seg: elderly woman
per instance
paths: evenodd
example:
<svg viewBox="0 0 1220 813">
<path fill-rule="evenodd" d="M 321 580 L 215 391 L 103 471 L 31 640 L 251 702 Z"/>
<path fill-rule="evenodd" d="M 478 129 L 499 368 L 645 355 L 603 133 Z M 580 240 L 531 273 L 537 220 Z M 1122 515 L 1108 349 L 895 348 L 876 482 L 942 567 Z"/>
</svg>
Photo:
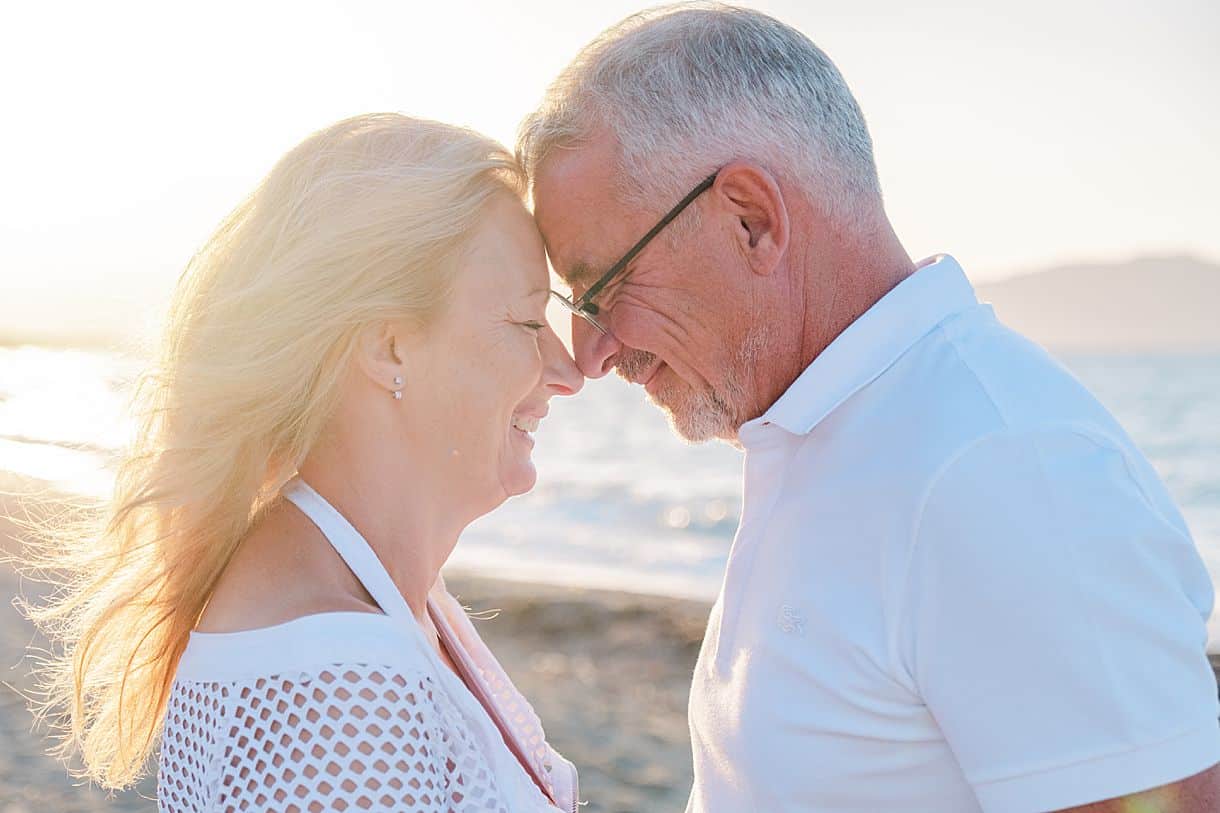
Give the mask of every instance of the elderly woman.
<svg viewBox="0 0 1220 813">
<path fill-rule="evenodd" d="M 139 775 L 160 734 L 159 801 L 161 811 L 571 811 L 577 798 L 575 770 L 548 746 L 538 721 L 445 588 L 439 573 L 466 524 L 535 484 L 531 439 L 553 396 L 575 394 L 583 379 L 544 319 L 549 287 L 543 245 L 524 204 L 521 171 L 503 147 L 471 131 L 394 114 L 350 118 L 312 136 L 286 156 L 222 225 L 180 280 L 166 326 L 160 361 L 138 387 L 141 422 L 99 526 L 62 528 L 45 539 L 41 564 L 64 575 L 64 589 L 35 615 L 63 644 L 62 658 L 47 665 L 48 709 L 61 712 L 70 729 L 64 748 L 81 751 L 91 777 L 113 788 Z"/>
</svg>

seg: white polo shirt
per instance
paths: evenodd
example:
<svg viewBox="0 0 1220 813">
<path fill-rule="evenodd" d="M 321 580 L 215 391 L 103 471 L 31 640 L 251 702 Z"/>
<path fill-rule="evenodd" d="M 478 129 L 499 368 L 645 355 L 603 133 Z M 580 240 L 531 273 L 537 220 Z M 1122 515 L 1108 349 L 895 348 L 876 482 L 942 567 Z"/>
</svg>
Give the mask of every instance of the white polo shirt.
<svg viewBox="0 0 1220 813">
<path fill-rule="evenodd" d="M 891 811 L 1025 813 L 1070 807 L 1175 782 L 1220 762 L 1217 687 L 1204 652 L 1213 588 L 1186 525 L 1153 469 L 1106 410 L 1046 352 L 998 323 L 952 258 L 941 256 L 902 283 L 838 336 L 764 415 L 740 428 L 746 452 L 743 514 L 694 675 L 690 707 L 695 776 L 688 813 Z"/>
</svg>

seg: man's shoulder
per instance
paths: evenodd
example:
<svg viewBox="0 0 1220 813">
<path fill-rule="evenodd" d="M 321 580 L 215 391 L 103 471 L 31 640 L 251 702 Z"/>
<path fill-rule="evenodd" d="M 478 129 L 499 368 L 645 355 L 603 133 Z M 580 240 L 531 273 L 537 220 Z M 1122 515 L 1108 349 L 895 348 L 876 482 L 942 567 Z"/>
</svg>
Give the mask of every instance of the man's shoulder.
<svg viewBox="0 0 1220 813">
<path fill-rule="evenodd" d="M 1106 429 L 1116 426 L 1113 417 L 1064 362 L 1049 351 L 996 319 L 989 306 L 943 324 L 938 331 L 940 351 L 952 359 L 949 372 L 959 377 L 963 388 L 973 388 L 989 403 L 1004 428 L 1021 429 L 1067 423 L 1092 423 Z"/>
<path fill-rule="evenodd" d="M 914 520 L 922 501 L 949 470 L 963 462 L 971 463 L 986 487 L 1001 488 L 1013 471 L 1010 454 L 1020 443 L 1035 444 L 1045 455 L 1085 459 L 1096 449 L 1111 450 L 1128 463 L 1143 484 L 1156 489 L 1154 474 L 1120 425 L 1076 377 L 1047 351 L 998 323 L 988 308 L 976 308 L 939 325 L 805 439 L 796 466 L 812 484 L 833 480 L 838 494 L 849 502 L 857 485 L 861 495 L 887 494 L 884 513 Z"/>
<path fill-rule="evenodd" d="M 1130 443 L 1116 420 L 1069 368 L 1042 347 L 998 322 L 988 307 L 967 311 L 939 325 L 878 381 L 877 395 L 903 423 L 914 444 L 931 445 L 933 454 L 951 458 L 985 438 L 999 434 L 1081 431 L 1121 447 Z"/>
</svg>

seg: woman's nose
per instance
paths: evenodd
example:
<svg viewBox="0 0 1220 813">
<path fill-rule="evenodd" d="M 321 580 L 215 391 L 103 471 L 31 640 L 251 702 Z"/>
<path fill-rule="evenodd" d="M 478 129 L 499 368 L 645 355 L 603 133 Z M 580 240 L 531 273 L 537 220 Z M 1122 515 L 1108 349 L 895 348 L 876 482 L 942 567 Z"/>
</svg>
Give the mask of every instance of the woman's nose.
<svg viewBox="0 0 1220 813">
<path fill-rule="evenodd" d="M 576 363 L 585 377 L 592 379 L 600 378 L 613 369 L 616 357 L 623 345 L 611 334 L 601 332 L 581 317 L 572 316 L 572 339 Z"/>
<path fill-rule="evenodd" d="M 542 383 L 549 393 L 567 396 L 575 395 L 583 387 L 584 377 L 560 339 L 549 327 L 542 331 L 541 347 L 543 363 Z"/>
</svg>

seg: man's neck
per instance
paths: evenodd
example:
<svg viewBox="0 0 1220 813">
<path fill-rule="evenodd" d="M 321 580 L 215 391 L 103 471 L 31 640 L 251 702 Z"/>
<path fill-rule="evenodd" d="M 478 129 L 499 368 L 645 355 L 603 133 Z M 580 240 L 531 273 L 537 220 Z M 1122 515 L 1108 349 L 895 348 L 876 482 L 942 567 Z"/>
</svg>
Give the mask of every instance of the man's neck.
<svg viewBox="0 0 1220 813">
<path fill-rule="evenodd" d="M 769 338 L 770 350 L 755 370 L 756 415 L 760 415 L 776 402 L 808 366 L 848 327 L 915 270 L 915 265 L 901 245 L 883 214 L 877 226 L 865 233 L 847 237 L 825 224 L 815 223 L 800 232 L 808 238 L 794 242 L 781 320 Z"/>
</svg>

